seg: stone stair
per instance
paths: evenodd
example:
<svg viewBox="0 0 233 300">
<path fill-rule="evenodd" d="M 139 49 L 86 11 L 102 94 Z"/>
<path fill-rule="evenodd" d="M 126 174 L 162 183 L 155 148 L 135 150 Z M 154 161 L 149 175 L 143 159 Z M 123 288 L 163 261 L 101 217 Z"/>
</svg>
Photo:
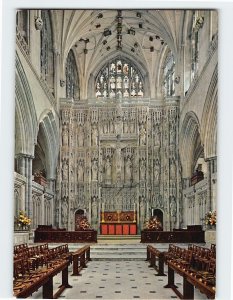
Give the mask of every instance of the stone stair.
<svg viewBox="0 0 233 300">
<path fill-rule="evenodd" d="M 138 260 L 142 261 L 146 259 L 146 245 L 140 244 L 127 244 L 129 243 L 124 244 L 120 243 L 121 244 L 117 244 L 113 243 L 115 244 L 95 244 L 91 245 L 91 256 L 92 260 L 113 261 L 118 261 L 131 260 L 138 261 Z"/>
</svg>

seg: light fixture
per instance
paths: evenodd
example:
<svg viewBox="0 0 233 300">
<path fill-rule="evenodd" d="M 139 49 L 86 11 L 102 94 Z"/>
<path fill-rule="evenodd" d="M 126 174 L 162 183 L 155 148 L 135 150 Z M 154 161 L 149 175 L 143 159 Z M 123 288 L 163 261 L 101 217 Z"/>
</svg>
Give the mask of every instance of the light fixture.
<svg viewBox="0 0 233 300">
<path fill-rule="evenodd" d="M 135 49 L 133 48 L 130 49 L 132 50 L 130 51 L 135 52 Z"/>
<path fill-rule="evenodd" d="M 140 45 L 136 42 L 134 44 L 135 49 L 136 48 Z"/>
<path fill-rule="evenodd" d="M 103 18 L 103 14 L 101 13 L 99 13 L 97 17 L 97 18 L 101 19 L 99 18 Z"/>
<path fill-rule="evenodd" d="M 143 28 L 143 24 L 141 23 L 139 23 L 139 28 Z"/>
<path fill-rule="evenodd" d="M 95 24 L 97 25 L 94 27 L 99 28 L 101 27 L 101 24 Z"/>
<path fill-rule="evenodd" d="M 108 52 L 110 50 L 110 46 L 109 45 L 106 49 Z"/>
<path fill-rule="evenodd" d="M 135 31 L 133 27 L 132 26 L 129 30 L 128 28 L 128 34 L 135 35 Z"/>
<path fill-rule="evenodd" d="M 155 37 L 157 40 L 160 39 L 160 38 L 157 34 Z"/>
<path fill-rule="evenodd" d="M 149 38 L 149 41 L 153 41 L 153 37 L 151 35 Z"/>
<path fill-rule="evenodd" d="M 104 29 L 103 35 L 106 36 L 108 36 L 112 34 L 111 31 L 111 29 L 110 31 L 107 27 L 106 29 Z"/>
<path fill-rule="evenodd" d="M 152 45 L 150 48 L 150 52 L 154 52 L 154 47 Z"/>
<path fill-rule="evenodd" d="M 141 13 L 139 12 L 137 12 L 136 15 L 138 18 L 141 18 Z"/>
<path fill-rule="evenodd" d="M 103 40 L 103 44 L 104 46 L 107 42 L 107 40 Z"/>
</svg>

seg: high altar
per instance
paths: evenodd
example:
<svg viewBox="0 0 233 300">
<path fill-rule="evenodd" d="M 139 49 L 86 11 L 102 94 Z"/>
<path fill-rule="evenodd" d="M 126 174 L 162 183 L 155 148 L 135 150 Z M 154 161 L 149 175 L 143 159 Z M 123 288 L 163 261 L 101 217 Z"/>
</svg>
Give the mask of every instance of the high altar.
<svg viewBox="0 0 233 300">
<path fill-rule="evenodd" d="M 100 233 L 104 235 L 136 235 L 137 233 L 136 212 L 137 211 L 120 212 L 122 211 L 117 211 L 113 212 L 102 212 L 101 215 L 101 224 Z"/>
</svg>

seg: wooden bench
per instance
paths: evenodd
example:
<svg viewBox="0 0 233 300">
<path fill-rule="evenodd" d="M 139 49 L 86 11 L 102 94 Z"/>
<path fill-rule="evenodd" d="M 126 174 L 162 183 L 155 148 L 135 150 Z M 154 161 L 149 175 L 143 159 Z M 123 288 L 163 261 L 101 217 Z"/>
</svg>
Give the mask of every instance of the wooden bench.
<svg viewBox="0 0 233 300">
<path fill-rule="evenodd" d="M 30 248 L 26 247 L 24 248 L 24 252 L 21 252 L 20 255 L 15 255 L 14 260 L 14 280 L 13 285 L 14 295 L 18 298 L 26 298 L 36 291 L 41 287 L 42 287 L 43 298 L 47 299 L 56 298 L 63 292 L 65 288 L 71 288 L 68 282 L 68 267 L 72 261 L 72 254 L 69 252 L 68 245 L 62 245 L 48 250 L 48 246 L 46 243 L 45 245 L 35 246 Z M 59 287 L 59 289 L 53 296 L 53 277 L 62 271 L 62 283 Z"/>
<path fill-rule="evenodd" d="M 189 245 L 188 249 L 180 248 L 174 245 L 171 245 L 165 260 L 168 266 L 168 282 L 165 288 L 170 288 L 182 299 L 194 299 L 194 287 L 198 288 L 201 293 L 205 294 L 208 298 L 213 299 L 215 298 L 215 274 L 216 264 L 214 252 L 210 249 L 194 245 Z M 174 273 L 176 273 L 183 277 L 183 293 L 180 292 L 174 282 Z"/>
<path fill-rule="evenodd" d="M 147 258 L 146 260 L 150 262 L 149 268 L 150 267 L 154 267 L 158 273 L 157 272 L 156 276 L 166 276 L 164 273 L 164 253 L 162 252 L 150 245 L 148 245 L 147 248 Z M 156 265 L 156 260 L 158 263 L 158 265 Z"/>
<path fill-rule="evenodd" d="M 21 276 L 15 277 L 13 290 L 14 292 L 14 296 L 18 298 L 26 298 L 31 295 L 41 287 L 43 288 L 42 292 L 43 296 L 43 299 L 55 299 L 59 297 L 65 288 L 71 288 L 68 282 L 68 268 L 69 262 L 65 260 L 59 262 L 51 264 L 47 267 L 43 268 L 32 273 L 21 273 Z M 53 277 L 62 271 L 62 283 L 57 292 L 53 295 Z M 19 260 L 16 264 L 20 264 Z"/>
<path fill-rule="evenodd" d="M 81 248 L 72 253 L 73 259 L 73 272 L 72 276 L 79 276 L 81 275 L 80 272 L 82 269 L 87 267 L 86 264 L 87 262 L 91 260 L 90 255 L 90 246 L 85 246 Z"/>
</svg>

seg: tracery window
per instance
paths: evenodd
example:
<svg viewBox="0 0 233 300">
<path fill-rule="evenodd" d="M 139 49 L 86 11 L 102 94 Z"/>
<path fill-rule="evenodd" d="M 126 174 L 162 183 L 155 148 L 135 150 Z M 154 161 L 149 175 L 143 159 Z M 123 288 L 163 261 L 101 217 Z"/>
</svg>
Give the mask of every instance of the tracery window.
<svg viewBox="0 0 233 300">
<path fill-rule="evenodd" d="M 54 63 L 53 43 L 52 36 L 52 29 L 51 22 L 49 14 L 49 12 L 45 10 L 41 10 L 41 17 L 43 21 L 43 25 L 41 31 L 41 76 L 47 83 L 50 88 L 53 89 L 53 83 Z"/>
<path fill-rule="evenodd" d="M 96 98 L 108 98 L 112 99 L 131 98 L 140 98 L 144 96 L 144 86 L 142 76 L 140 72 L 130 61 L 120 57 L 118 57 L 111 61 L 103 67 L 97 76 L 96 81 Z"/>
<path fill-rule="evenodd" d="M 171 96 L 175 94 L 175 61 L 172 52 L 169 52 L 166 58 L 164 66 L 164 84 L 165 96 Z"/>
<path fill-rule="evenodd" d="M 192 61 L 191 68 L 191 79 L 193 79 L 198 70 L 199 51 L 199 41 L 200 37 L 199 36 L 199 32 L 203 25 L 204 21 L 204 17 L 202 16 L 201 15 L 199 11 L 195 11 L 193 14 L 193 20 L 191 38 L 191 63 Z"/>
<path fill-rule="evenodd" d="M 74 54 L 72 50 L 70 50 L 70 51 L 67 58 L 66 65 L 66 97 L 69 98 L 74 98 L 79 99 L 79 84 L 77 68 Z"/>
</svg>

